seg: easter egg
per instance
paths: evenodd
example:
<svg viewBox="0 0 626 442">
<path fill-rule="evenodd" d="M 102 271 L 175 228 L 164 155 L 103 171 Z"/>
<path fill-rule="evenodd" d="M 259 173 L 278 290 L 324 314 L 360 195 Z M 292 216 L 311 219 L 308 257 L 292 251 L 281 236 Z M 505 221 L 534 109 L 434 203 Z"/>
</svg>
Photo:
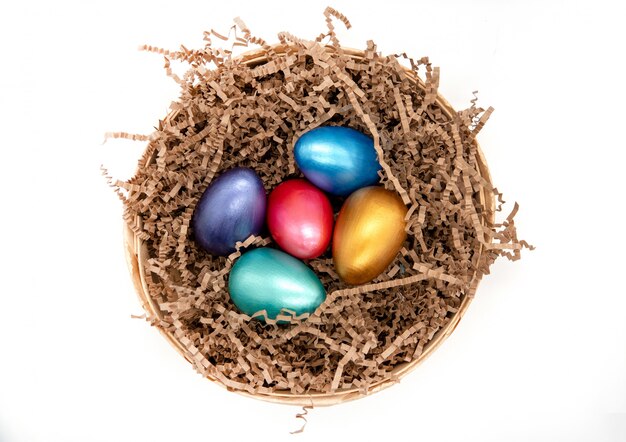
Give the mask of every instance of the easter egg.
<svg viewBox="0 0 626 442">
<path fill-rule="evenodd" d="M 378 183 L 379 179 L 377 172 L 381 169 L 374 146 L 373 140 L 359 131 L 347 127 L 333 126 L 321 126 L 303 134 L 297 141 L 294 148 L 295 161 L 305 177 L 315 185 L 323 190 L 335 195 L 346 196 L 360 188 Z"/>
<path fill-rule="evenodd" d="M 300 259 L 310 259 L 320 256 L 327 248 L 331 239 L 333 220 L 333 212 L 330 202 L 323 192 L 305 180 L 299 179 L 293 179 L 280 184 L 269 194 L 267 210 L 267 222 L 270 233 L 278 245 L 286 252 Z"/>
<path fill-rule="evenodd" d="M 226 171 L 213 181 L 205 191 L 198 202 L 192 218 L 192 228 L 194 239 L 199 246 L 210 253 L 223 256 L 234 252 L 236 242 L 243 241 L 250 235 L 260 233 L 264 222 L 266 210 L 266 194 L 261 180 L 252 169 L 238 167 Z"/>
<path fill-rule="evenodd" d="M 282 309 L 288 309 L 299 315 L 306 313 L 313 313 L 325 299 L 326 295 L 323 285 L 314 272 L 301 261 L 281 251 L 270 248 L 259 248 L 244 253 L 237 259 L 230 272 L 228 284 L 231 299 L 240 311 L 250 316 L 259 311 L 266 310 L 269 318 L 275 319 Z"/>
<path fill-rule="evenodd" d="M 380 187 L 366 187 L 356 191 L 343 203 L 337 218 L 333 238 L 332 250 L 334 265 L 339 276 L 344 282 L 354 285 L 366 283 L 377 277 L 393 260 L 401 248 L 406 237 L 404 217 L 408 211 L 402 200 L 396 193 Z"/>
</svg>

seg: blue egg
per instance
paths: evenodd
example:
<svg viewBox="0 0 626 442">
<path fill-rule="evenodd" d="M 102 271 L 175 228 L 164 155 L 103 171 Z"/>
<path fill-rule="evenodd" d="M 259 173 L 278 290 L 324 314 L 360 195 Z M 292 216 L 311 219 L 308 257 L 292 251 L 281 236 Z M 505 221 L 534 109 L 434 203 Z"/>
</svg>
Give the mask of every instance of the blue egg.
<svg viewBox="0 0 626 442">
<path fill-rule="evenodd" d="M 360 188 L 376 184 L 379 180 L 377 172 L 381 169 L 374 146 L 373 140 L 359 131 L 347 127 L 333 126 L 321 126 L 305 133 L 297 140 L 294 150 L 295 161 L 306 178 L 321 189 L 335 195 L 346 196 Z"/>
<path fill-rule="evenodd" d="M 281 251 L 269 248 L 259 248 L 247 252 L 237 259 L 230 272 L 228 284 L 231 299 L 240 311 L 250 316 L 262 310 L 266 310 L 268 318 L 275 319 L 282 309 L 289 309 L 299 316 L 305 313 L 313 313 L 326 298 L 325 290 L 321 282 L 314 272 L 301 261 Z"/>
<path fill-rule="evenodd" d="M 202 248 L 212 254 L 224 256 L 234 252 L 236 242 L 243 241 L 252 234 L 259 234 L 264 224 L 266 208 L 266 193 L 262 182 L 258 175 L 251 169 L 238 167 L 225 172 L 212 182 L 202 195 L 195 209 L 192 220 L 192 228 L 195 241 Z"/>
</svg>

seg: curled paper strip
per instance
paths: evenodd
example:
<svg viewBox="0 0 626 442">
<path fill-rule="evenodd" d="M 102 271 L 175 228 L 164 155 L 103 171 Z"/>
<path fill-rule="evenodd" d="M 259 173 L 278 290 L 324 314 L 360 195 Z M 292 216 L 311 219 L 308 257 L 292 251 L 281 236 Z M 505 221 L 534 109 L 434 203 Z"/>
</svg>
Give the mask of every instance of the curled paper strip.
<svg viewBox="0 0 626 442">
<path fill-rule="evenodd" d="M 298 434 L 303 432 L 308 422 L 308 421 L 305 416 L 309 415 L 308 414 L 308 410 L 312 410 L 314 407 L 313 405 L 307 406 L 306 405 L 302 407 L 302 412 L 296 414 L 296 419 L 301 419 L 304 421 L 301 427 L 297 430 L 290 432 L 290 434 Z"/>
<path fill-rule="evenodd" d="M 526 242 L 518 240 L 512 215 L 502 223 L 495 223 L 496 200 L 502 202 L 501 194 L 494 188 L 475 137 L 492 113 L 477 106 L 474 98 L 469 108 L 456 113 L 437 93 L 439 74 L 426 57 L 414 61 L 405 54 L 381 56 L 372 41 L 363 52 L 341 47 L 334 31 L 333 19 L 351 25 L 345 17 L 329 7 L 325 13 L 328 30 L 311 42 L 283 31 L 275 47 L 254 36 L 239 18 L 227 36 L 213 31 L 205 33 L 205 45 L 202 49 L 169 51 L 145 45 L 142 49 L 165 56 L 167 73 L 171 76 L 170 59 L 189 62 L 189 72 L 175 79 L 181 86 L 181 95 L 153 134 L 140 140 L 149 141 L 135 176 L 123 183 L 106 177 L 125 204 L 124 219 L 128 226 L 129 255 L 136 284 L 151 323 L 159 328 L 200 373 L 229 389 L 261 398 L 293 403 L 325 405 L 359 397 L 396 382 L 451 333 L 469 304 L 481 278 L 499 255 L 517 259 Z M 312 314 L 303 318 L 280 317 L 293 324 L 262 323 L 238 312 L 228 296 L 227 278 L 234 261 L 247 249 L 271 245 L 270 238 L 249 237 L 229 257 L 214 257 L 197 248 L 189 224 L 197 201 L 213 179 L 223 171 L 237 166 L 254 167 L 269 191 L 287 178 L 300 176 L 293 159 L 293 144 L 303 132 L 324 124 L 349 126 L 372 136 L 381 166 L 381 186 L 397 191 L 409 208 L 406 218 L 407 239 L 402 250 L 384 273 L 368 285 L 345 287 L 334 270 L 329 252 L 306 263 L 314 269 L 328 292 L 327 300 Z M 234 58 L 234 47 L 260 45 L 257 50 Z M 212 46 L 214 38 L 225 44 L 223 49 Z"/>
</svg>

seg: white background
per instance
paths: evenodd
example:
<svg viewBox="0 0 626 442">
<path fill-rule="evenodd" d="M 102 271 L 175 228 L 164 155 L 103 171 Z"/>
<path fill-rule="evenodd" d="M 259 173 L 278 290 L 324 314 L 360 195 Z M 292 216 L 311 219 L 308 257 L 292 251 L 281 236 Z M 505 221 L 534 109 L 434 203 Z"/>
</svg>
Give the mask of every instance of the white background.
<svg viewBox="0 0 626 442">
<path fill-rule="evenodd" d="M 331 4 L 352 20 L 352 31 L 336 25 L 343 45 L 361 48 L 373 38 L 383 53 L 406 52 L 417 58 L 427 54 L 442 73 L 440 92 L 458 109 L 469 105 L 472 90 L 479 90 L 480 104 L 497 109 L 479 137 L 497 187 L 505 193 L 509 211 L 515 200 L 522 206 L 517 221 L 520 234 L 538 247 L 518 262 L 498 262 L 484 280 L 471 307 L 452 337 L 427 361 L 395 387 L 356 402 L 312 410 L 304 434 L 290 435 L 301 423 L 293 417 L 299 408 L 266 403 L 230 393 L 198 376 L 153 328 L 129 315 L 141 313 L 125 264 L 122 243 L 121 204 L 100 175 L 99 164 L 105 164 L 117 178 L 129 177 L 145 144 L 115 140 L 102 144 L 105 131 L 149 133 L 179 94 L 175 83 L 164 75 L 161 56 L 136 51 L 144 43 L 170 48 L 202 46 L 202 30 L 227 31 L 235 16 L 241 16 L 254 33 L 272 42 L 283 29 L 305 38 L 315 38 L 325 27 L 322 13 L 327 1 L 283 2 L 146 1 L 138 2 L 110 0 L 105 2 L 5 2 L 0 13 L 0 242 L 0 442 L 285 440 L 556 441 L 626 441 L 626 291 L 624 287 L 624 136 L 624 14 L 614 1 L 479 1 L 351 2 L 336 0 Z"/>
</svg>

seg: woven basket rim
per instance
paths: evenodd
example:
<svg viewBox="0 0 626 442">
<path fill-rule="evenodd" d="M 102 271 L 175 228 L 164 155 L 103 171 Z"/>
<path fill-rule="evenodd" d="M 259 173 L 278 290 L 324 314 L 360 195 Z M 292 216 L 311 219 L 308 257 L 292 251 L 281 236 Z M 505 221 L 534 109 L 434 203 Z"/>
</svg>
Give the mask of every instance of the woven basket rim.
<svg viewBox="0 0 626 442">
<path fill-rule="evenodd" d="M 458 309 L 447 324 L 437 332 L 424 348 L 420 356 L 410 362 L 400 364 L 393 369 L 388 377 L 369 386 L 367 391 L 358 388 L 340 389 L 333 392 L 319 393 L 294 394 L 289 391 L 279 391 L 271 393 L 252 393 L 241 390 L 235 390 L 225 386 L 220 381 L 209 375 L 205 377 L 228 390 L 253 398 L 276 403 L 305 406 L 328 406 L 360 398 L 382 390 L 396 383 L 403 377 L 413 370 L 437 349 L 457 327 L 472 301 L 472 297 L 463 295 Z M 148 254 L 146 246 L 125 222 L 123 239 L 127 262 L 136 292 L 144 310 L 150 317 L 162 318 L 161 311 L 150 295 L 146 281 L 145 264 Z M 244 53 L 236 57 L 243 63 L 254 66 L 267 61 L 265 49 L 259 48 Z M 484 190 L 480 192 L 480 201 L 487 209 L 481 220 L 482 225 L 493 224 L 495 219 L 495 196 L 487 200 Z M 155 326 L 166 339 L 186 360 L 192 364 L 184 346 L 177 337 L 160 327 Z M 477 141 L 473 140 L 477 149 L 477 162 L 481 177 L 492 185 L 492 181 L 485 157 Z M 435 101 L 448 117 L 452 117 L 456 112 L 449 102 L 438 93 Z M 341 46 L 342 53 L 356 59 L 363 59 L 365 51 Z M 403 66 L 410 80 L 423 89 L 424 83 L 413 70 Z M 291 45 L 283 44 L 276 44 L 270 47 L 277 54 L 285 53 Z M 477 287 L 482 277 L 479 273 L 475 272 L 471 283 Z M 484 248 L 482 243 L 478 253 L 483 254 Z M 327 46 L 328 49 L 337 50 L 332 46 Z"/>
</svg>

